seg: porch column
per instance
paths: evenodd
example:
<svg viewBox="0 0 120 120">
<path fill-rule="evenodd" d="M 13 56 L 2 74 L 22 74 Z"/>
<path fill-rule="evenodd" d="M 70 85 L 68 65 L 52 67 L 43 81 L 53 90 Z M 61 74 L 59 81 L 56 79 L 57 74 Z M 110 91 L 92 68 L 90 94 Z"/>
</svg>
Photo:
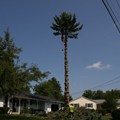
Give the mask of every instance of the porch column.
<svg viewBox="0 0 120 120">
<path fill-rule="evenodd" d="M 20 108 L 21 104 L 19 103 L 21 103 L 21 99 L 19 97 L 19 101 L 18 110 L 19 115 L 20 113 Z"/>
<path fill-rule="evenodd" d="M 10 99 L 8 98 L 7 106 L 9 109 L 10 105 Z"/>
<path fill-rule="evenodd" d="M 37 110 L 39 108 L 38 105 L 38 99 L 37 102 Z"/>
<path fill-rule="evenodd" d="M 28 100 L 28 109 L 30 109 L 30 100 Z"/>
</svg>

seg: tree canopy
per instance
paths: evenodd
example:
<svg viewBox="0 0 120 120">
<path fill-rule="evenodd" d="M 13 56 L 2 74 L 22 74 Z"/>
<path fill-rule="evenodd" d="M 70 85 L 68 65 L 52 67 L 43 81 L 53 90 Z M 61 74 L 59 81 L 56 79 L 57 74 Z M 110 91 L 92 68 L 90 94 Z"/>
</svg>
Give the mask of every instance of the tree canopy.
<svg viewBox="0 0 120 120">
<path fill-rule="evenodd" d="M 60 82 L 55 79 L 57 78 L 52 77 L 54 78 L 52 78 L 47 81 L 42 82 L 34 87 L 35 94 L 46 96 L 52 97 L 57 99 L 58 100 L 63 100 L 62 90 L 60 84 L 58 83 Z"/>
<path fill-rule="evenodd" d="M 120 100 L 120 90 L 114 89 L 116 90 L 110 90 L 112 91 L 109 90 L 105 92 L 104 92 L 100 90 L 94 91 L 90 90 L 86 90 L 83 94 L 83 96 L 91 99 L 105 99 L 105 101 L 102 106 L 103 108 L 107 110 L 107 112 L 111 112 L 113 110 L 117 108 L 118 104 L 117 100 L 118 101 L 119 98 Z"/>
<path fill-rule="evenodd" d="M 67 38 L 76 38 L 74 39 L 78 38 L 78 34 L 79 30 L 81 30 L 83 26 L 82 24 L 81 26 L 80 22 L 77 22 L 76 20 L 76 16 L 74 13 L 73 15 L 66 12 L 63 12 L 59 15 L 61 16 L 55 16 L 54 18 L 54 22 L 53 22 L 51 27 L 54 31 L 54 33 L 52 34 L 57 35 L 61 35 L 61 37 L 65 37 L 65 39 L 61 38 L 61 39 L 64 43 L 64 40 L 67 40 Z"/>
<path fill-rule="evenodd" d="M 105 101 L 103 105 L 103 108 L 107 110 L 108 112 L 112 112 L 111 111 L 116 109 L 118 105 L 117 100 L 118 99 L 120 98 L 120 89 L 119 91 L 117 90 L 112 90 L 110 91 L 106 91 L 106 92 L 104 96 Z M 119 93 L 119 97 L 118 95 Z M 118 94 L 115 94 L 116 93 Z"/>
<path fill-rule="evenodd" d="M 26 92 L 30 92 L 30 86 L 31 86 L 30 82 L 33 81 L 38 81 L 43 79 L 43 78 L 48 76 L 49 72 L 46 72 L 42 73 L 36 65 L 30 65 L 30 67 L 29 68 L 27 63 L 21 63 L 20 65 L 20 60 L 19 55 L 21 51 L 22 53 L 22 49 L 17 47 L 13 41 L 13 39 L 11 39 L 9 31 L 8 30 L 5 32 L 5 36 L 3 37 L 0 36 L 0 93 L 4 96 L 12 95 L 18 93 L 25 91 Z"/>
<path fill-rule="evenodd" d="M 113 90 L 114 89 L 110 90 L 112 91 L 108 90 L 105 92 L 104 92 L 100 90 L 95 91 L 89 90 L 85 90 L 83 94 L 83 96 L 91 99 L 104 99 L 108 97 L 108 96 L 113 98 L 114 99 L 119 99 L 120 97 L 120 90 L 115 89 Z"/>
</svg>

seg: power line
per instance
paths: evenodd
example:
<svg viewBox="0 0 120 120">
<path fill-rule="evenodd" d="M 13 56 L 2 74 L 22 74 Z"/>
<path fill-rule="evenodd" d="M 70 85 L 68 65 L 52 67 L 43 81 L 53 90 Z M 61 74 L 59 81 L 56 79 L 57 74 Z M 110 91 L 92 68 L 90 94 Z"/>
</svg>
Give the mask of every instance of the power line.
<svg viewBox="0 0 120 120">
<path fill-rule="evenodd" d="M 108 81 L 93 87 L 88 89 L 88 90 L 92 90 L 98 88 L 109 85 L 113 84 L 114 82 L 117 83 L 118 83 L 118 80 L 120 83 L 120 75 Z M 85 91 L 83 90 L 77 92 L 71 93 L 75 95 L 77 94 L 79 94 Z"/>
<path fill-rule="evenodd" d="M 119 33 L 120 33 L 120 20 L 119 22 L 120 18 L 119 15 L 116 9 L 115 10 L 115 6 L 114 6 L 112 1 L 110 0 L 111 4 L 107 1 L 109 0 L 102 0 L 103 3 L 109 14 L 113 21 L 113 22 L 115 25 Z M 118 76 L 106 82 L 99 85 L 95 86 L 91 88 L 88 89 L 92 90 L 90 89 L 95 89 L 101 87 L 102 87 L 113 84 L 115 81 L 115 83 L 120 81 L 120 76 Z M 72 94 L 76 95 L 74 94 L 79 94 L 85 91 L 83 90 L 80 91 L 72 93 Z M 119 11 L 120 9 L 120 5 L 118 1 L 116 0 L 116 6 L 117 4 Z M 114 7 L 114 11 L 113 9 Z"/>
<path fill-rule="evenodd" d="M 111 82 L 115 81 L 115 82 L 117 81 L 115 80 L 120 81 L 120 77 L 120 76 L 118 76 L 106 82 L 96 86 L 91 88 L 91 89 L 95 89 L 100 87 L 103 86 L 108 85 L 106 84 L 111 84 Z M 119 80 L 117 80 L 118 78 Z"/>
<path fill-rule="evenodd" d="M 112 5 L 115 12 L 117 16 L 116 19 L 118 16 L 119 20 L 117 20 L 120 26 L 119 19 L 120 21 L 120 17 L 117 10 L 115 6 L 115 3 L 114 5 L 112 0 L 110 0 L 111 4 Z M 120 10 L 119 2 L 118 4 L 117 0 L 116 1 L 116 5 L 117 5 Z"/>
<path fill-rule="evenodd" d="M 102 1 L 103 3 L 108 12 L 114 23 L 119 33 L 120 33 L 120 23 L 115 14 L 113 10 L 112 9 L 112 8 L 107 0 L 106 1 L 106 2 L 103 0 Z"/>
</svg>

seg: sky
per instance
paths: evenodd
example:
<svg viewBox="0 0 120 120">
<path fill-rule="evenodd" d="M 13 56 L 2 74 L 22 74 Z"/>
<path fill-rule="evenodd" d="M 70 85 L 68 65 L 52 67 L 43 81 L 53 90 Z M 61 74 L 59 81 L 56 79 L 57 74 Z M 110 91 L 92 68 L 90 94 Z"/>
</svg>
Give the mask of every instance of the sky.
<svg viewBox="0 0 120 120">
<path fill-rule="evenodd" d="M 76 15 L 77 21 L 84 25 L 81 31 L 79 31 L 78 39 L 68 39 L 68 53 L 69 75 L 69 87 L 71 96 L 74 98 L 80 97 L 85 90 L 101 90 L 103 91 L 115 89 L 120 89 L 120 35 L 115 26 L 111 18 L 101 0 L 0 0 L 0 35 L 4 37 L 4 32 L 8 27 L 10 32 L 11 36 L 17 47 L 22 47 L 23 51 L 20 54 L 20 62 L 22 63 L 26 62 L 30 65 L 32 64 L 36 64 L 42 72 L 50 71 L 51 73 L 47 79 L 54 77 L 58 80 L 61 86 L 64 94 L 64 52 L 61 50 L 64 48 L 60 36 L 54 36 L 53 31 L 50 27 L 54 21 L 53 19 L 55 15 L 59 16 L 63 12 L 67 12 Z"/>
</svg>

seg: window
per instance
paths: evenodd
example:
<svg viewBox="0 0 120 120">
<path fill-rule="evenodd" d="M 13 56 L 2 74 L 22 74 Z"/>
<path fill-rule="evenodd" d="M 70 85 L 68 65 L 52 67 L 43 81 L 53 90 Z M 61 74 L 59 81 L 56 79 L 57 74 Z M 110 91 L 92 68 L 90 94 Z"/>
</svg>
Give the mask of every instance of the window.
<svg viewBox="0 0 120 120">
<path fill-rule="evenodd" d="M 93 104 L 91 103 L 87 103 L 86 102 L 85 107 L 89 109 L 89 108 L 93 108 Z"/>
<path fill-rule="evenodd" d="M 75 106 L 73 107 L 79 107 L 79 104 L 77 103 L 73 105 Z"/>
<path fill-rule="evenodd" d="M 30 103 L 30 105 L 34 105 L 32 104 L 36 105 L 37 103 L 37 101 L 35 100 L 31 100 Z"/>
<path fill-rule="evenodd" d="M 16 105 L 18 108 L 19 104 L 19 99 L 17 99 L 16 101 Z"/>
</svg>

